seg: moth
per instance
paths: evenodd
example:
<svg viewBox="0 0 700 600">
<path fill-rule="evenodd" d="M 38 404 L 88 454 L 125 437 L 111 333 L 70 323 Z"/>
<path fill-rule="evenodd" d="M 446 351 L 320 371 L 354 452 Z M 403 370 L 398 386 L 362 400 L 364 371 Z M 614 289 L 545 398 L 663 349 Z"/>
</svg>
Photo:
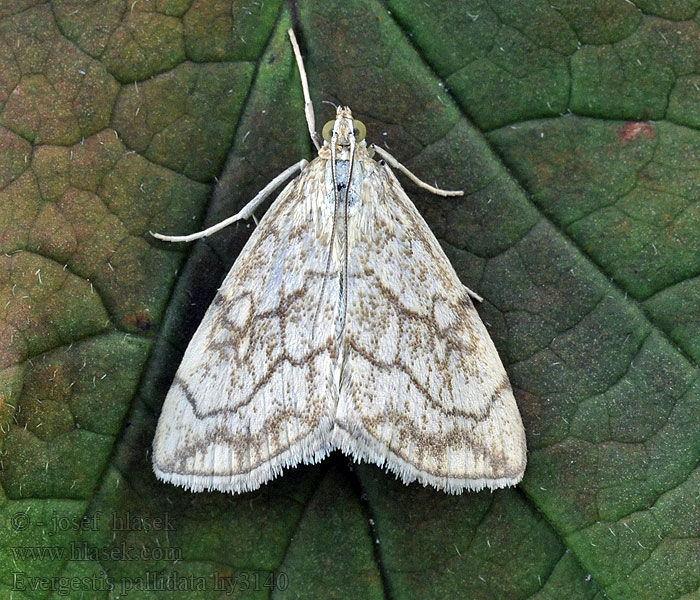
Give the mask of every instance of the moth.
<svg viewBox="0 0 700 600">
<path fill-rule="evenodd" d="M 319 156 L 311 161 L 301 160 L 272 180 L 242 211 L 202 232 L 184 236 L 152 235 L 166 241 L 189 241 L 210 235 L 236 221 L 250 217 L 263 200 L 293 175 L 260 222 L 224 280 L 185 353 L 163 406 L 153 444 L 153 468 L 158 478 L 194 491 L 213 490 L 236 493 L 254 490 L 296 464 L 319 462 L 334 449 L 394 472 L 405 484 L 416 481 L 449 493 L 514 485 L 522 478 L 526 463 L 526 437 L 510 383 L 493 343 L 470 298 L 481 299 L 462 284 L 438 242 L 392 172 L 391 166 L 434 195 L 457 196 L 464 192 L 440 190 L 421 181 L 384 149 L 365 142 L 366 127 L 342 106 L 318 137 L 301 52 L 291 29 L 289 34 L 301 78 L 307 124 Z"/>
</svg>

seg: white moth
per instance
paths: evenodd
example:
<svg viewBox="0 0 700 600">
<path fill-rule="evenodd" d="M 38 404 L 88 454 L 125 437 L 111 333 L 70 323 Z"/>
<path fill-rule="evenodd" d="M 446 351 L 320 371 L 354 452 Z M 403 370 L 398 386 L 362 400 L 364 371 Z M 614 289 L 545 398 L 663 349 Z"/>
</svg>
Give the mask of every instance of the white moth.
<svg viewBox="0 0 700 600">
<path fill-rule="evenodd" d="M 256 207 L 283 182 L 296 173 L 267 211 L 226 277 L 188 347 L 164 403 L 153 445 L 153 468 L 159 479 L 196 491 L 212 489 L 235 493 L 253 490 L 280 474 L 285 467 L 320 461 L 334 449 L 393 471 L 405 484 L 414 481 L 451 493 L 512 485 L 521 480 L 527 459 L 523 426 L 508 378 L 495 348 L 470 299 L 471 292 L 459 281 L 443 250 L 387 165 L 398 169 L 418 185 L 438 195 L 462 195 L 425 185 L 382 148 L 366 145 L 364 124 L 352 119 L 350 108 L 338 107 L 336 118 L 324 127 L 321 147 L 299 47 L 289 31 L 301 76 L 309 131 L 319 153 L 312 162 L 301 160 L 278 176 L 237 214 L 202 232 L 186 236 L 153 235 L 166 241 L 188 241 L 209 235 L 237 220 L 251 217 Z"/>
</svg>

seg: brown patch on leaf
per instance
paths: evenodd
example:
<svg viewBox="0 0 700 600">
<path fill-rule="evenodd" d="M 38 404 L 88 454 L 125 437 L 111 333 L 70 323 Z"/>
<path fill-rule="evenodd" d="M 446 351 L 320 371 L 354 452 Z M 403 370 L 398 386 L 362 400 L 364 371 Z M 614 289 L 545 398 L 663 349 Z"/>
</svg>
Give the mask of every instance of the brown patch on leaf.
<svg viewBox="0 0 700 600">
<path fill-rule="evenodd" d="M 654 137 L 654 128 L 649 122 L 629 122 L 622 127 L 618 137 L 621 142 L 627 142 L 637 138 L 640 136 L 644 136 L 645 138 L 650 139 Z"/>
<path fill-rule="evenodd" d="M 138 329 L 142 331 L 148 331 L 153 327 L 148 314 L 146 310 L 141 310 L 126 316 L 124 320 L 127 325 Z"/>
</svg>

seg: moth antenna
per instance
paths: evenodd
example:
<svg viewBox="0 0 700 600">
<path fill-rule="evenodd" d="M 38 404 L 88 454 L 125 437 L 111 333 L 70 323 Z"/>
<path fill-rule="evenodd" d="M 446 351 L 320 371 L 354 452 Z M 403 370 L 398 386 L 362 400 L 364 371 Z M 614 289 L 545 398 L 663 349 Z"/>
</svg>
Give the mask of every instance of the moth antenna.
<svg viewBox="0 0 700 600">
<path fill-rule="evenodd" d="M 337 218 L 339 202 L 337 186 L 336 165 L 336 152 L 335 148 L 336 138 L 336 134 L 334 130 L 331 142 L 331 174 L 333 186 L 334 201 L 333 216 L 333 220 L 328 248 L 328 252 L 324 272 L 320 298 L 316 309 L 312 327 L 312 338 L 315 334 L 318 320 L 324 301 L 330 269 L 334 244 L 337 228 Z"/>
</svg>

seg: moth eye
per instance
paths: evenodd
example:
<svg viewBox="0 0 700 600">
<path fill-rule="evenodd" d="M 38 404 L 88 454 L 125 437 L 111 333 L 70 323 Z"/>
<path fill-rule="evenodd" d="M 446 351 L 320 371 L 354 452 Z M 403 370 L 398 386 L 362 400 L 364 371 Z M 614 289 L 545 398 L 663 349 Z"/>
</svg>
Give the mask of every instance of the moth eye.
<svg viewBox="0 0 700 600">
<path fill-rule="evenodd" d="M 328 121 L 324 126 L 322 130 L 322 135 L 323 139 L 329 142 L 331 141 L 332 134 L 335 121 Z"/>
<path fill-rule="evenodd" d="M 363 122 L 355 119 L 353 120 L 354 134 L 357 142 L 361 141 L 365 138 L 366 134 L 366 127 Z"/>
</svg>

